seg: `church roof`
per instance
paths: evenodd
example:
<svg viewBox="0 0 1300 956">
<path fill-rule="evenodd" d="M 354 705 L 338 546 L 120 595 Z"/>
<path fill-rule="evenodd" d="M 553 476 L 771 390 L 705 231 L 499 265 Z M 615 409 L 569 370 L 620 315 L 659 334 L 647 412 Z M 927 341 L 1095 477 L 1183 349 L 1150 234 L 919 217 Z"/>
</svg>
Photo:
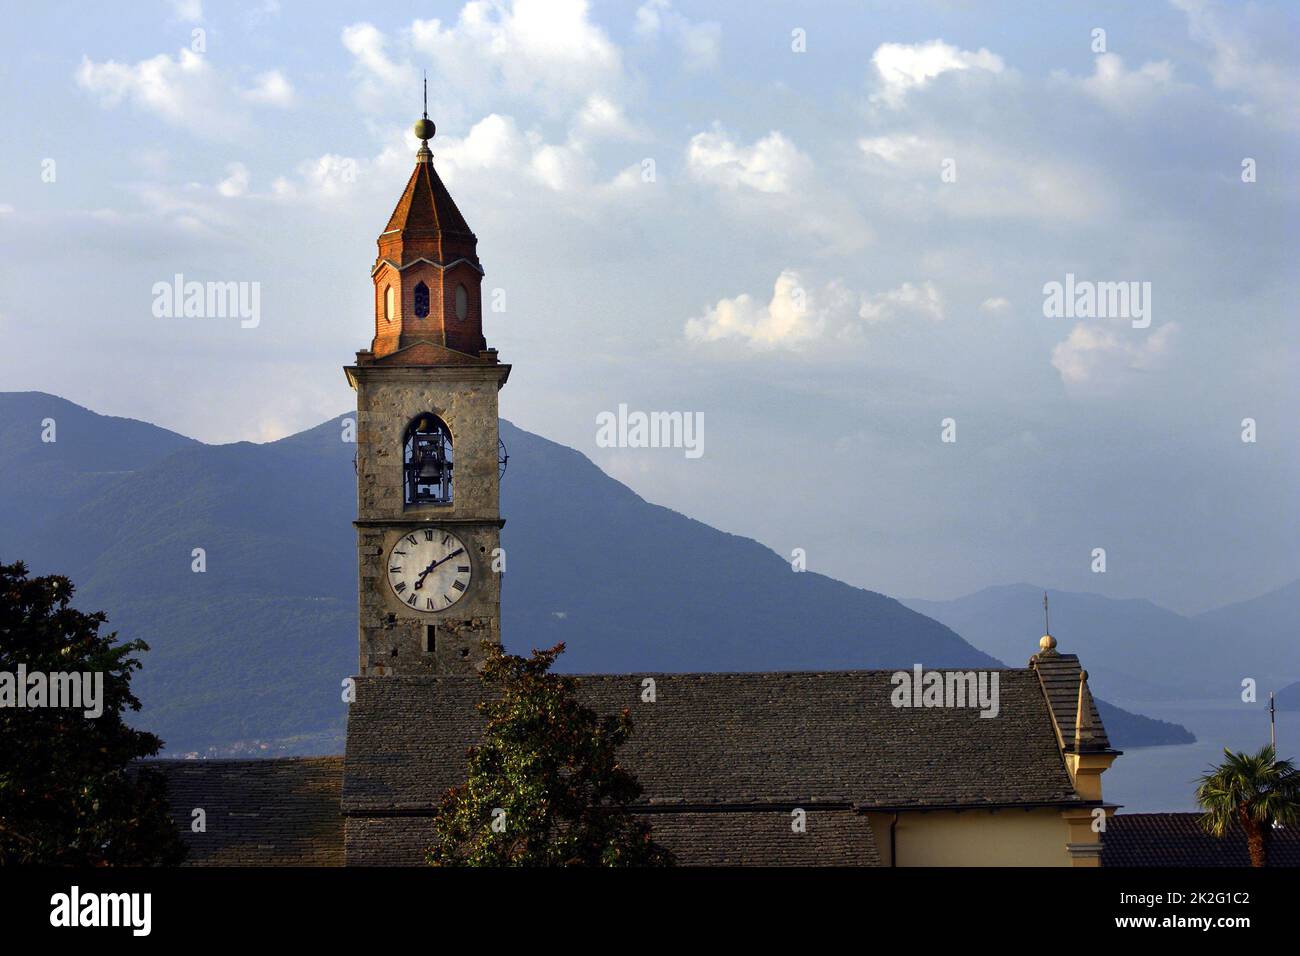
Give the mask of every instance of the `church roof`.
<svg viewBox="0 0 1300 956">
<path fill-rule="evenodd" d="M 679 866 L 877 866 L 881 863 L 869 817 L 848 809 L 815 809 L 807 811 L 802 833 L 793 829 L 790 808 L 769 809 L 653 812 L 640 815 L 650 824 L 654 840 L 673 853 Z M 350 866 L 411 866 L 423 864 L 425 851 L 435 840 L 432 816 L 396 814 L 349 818 L 346 830 L 346 858 Z"/>
<path fill-rule="evenodd" d="M 1053 653 L 1049 654 L 1040 653 L 1031 659 L 1031 666 L 1037 673 L 1042 684 L 1043 692 L 1049 702 L 1055 723 L 1059 730 L 1061 745 L 1068 750 L 1074 750 L 1080 688 L 1081 666 L 1077 655 Z M 1110 749 L 1110 743 L 1094 701 L 1089 693 L 1086 700 L 1091 714 L 1089 726 L 1092 733 L 1088 748 L 1093 751 L 1106 751 Z"/>
<path fill-rule="evenodd" d="M 623 759 L 642 783 L 646 807 L 702 810 L 790 807 L 841 809 L 1033 806 L 1083 803 L 1068 776 L 1038 676 L 1029 669 L 999 670 L 999 716 L 983 719 L 975 708 L 895 708 L 891 703 L 891 670 L 804 673 L 580 675 L 579 696 L 601 714 L 630 708 L 634 729 Z M 358 677 L 356 701 L 350 706 L 343 788 L 344 813 L 418 812 L 436 806 L 446 789 L 465 780 L 465 749 L 480 738 L 484 721 L 474 708 L 483 691 L 477 677 Z M 655 677 L 656 702 L 642 702 L 642 680 Z"/>
<path fill-rule="evenodd" d="M 1034 669 L 999 669 L 998 716 L 983 719 L 978 708 L 892 706 L 893 671 L 596 675 L 579 675 L 578 697 L 602 714 L 629 708 L 635 725 L 622 757 L 645 789 L 637 811 L 651 823 L 656 838 L 687 865 L 879 865 L 880 859 L 866 811 L 1089 805 L 1073 788 L 1062 758 L 1047 691 Z M 480 740 L 484 721 L 475 708 L 483 693 L 478 677 L 359 677 L 349 715 L 346 757 L 144 762 L 166 775 L 174 819 L 190 848 L 189 865 L 419 864 L 432 838 L 431 812 L 448 788 L 464 782 L 466 748 Z M 1127 860 L 1154 839 L 1149 828 L 1111 821 L 1106 861 Z M 1077 661 L 1064 660 L 1057 678 L 1078 685 Z M 194 834 L 190 827 L 194 807 L 206 810 L 206 831 Z M 808 812 L 805 832 L 790 828 L 793 808 Z M 655 679 L 654 703 L 641 700 L 647 676 Z"/>
<path fill-rule="evenodd" d="M 248 760 L 142 760 L 141 765 L 164 774 L 173 818 L 189 849 L 185 866 L 341 866 L 344 862 L 344 820 L 340 807 L 343 757 L 327 757 Z M 205 811 L 205 830 L 195 833 L 191 825 L 196 807 Z"/>
<path fill-rule="evenodd" d="M 392 259 L 402 265 L 414 257 L 431 253 L 435 262 L 448 262 L 458 257 L 465 257 L 476 263 L 476 239 L 437 172 L 431 159 L 421 158 L 417 163 L 380 239 L 380 257 Z"/>
</svg>

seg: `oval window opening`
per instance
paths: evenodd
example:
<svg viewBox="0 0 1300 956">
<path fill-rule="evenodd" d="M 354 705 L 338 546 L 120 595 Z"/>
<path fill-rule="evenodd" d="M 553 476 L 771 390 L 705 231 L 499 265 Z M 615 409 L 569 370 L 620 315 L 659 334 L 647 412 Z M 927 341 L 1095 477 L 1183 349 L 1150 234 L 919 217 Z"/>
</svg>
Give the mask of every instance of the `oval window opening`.
<svg viewBox="0 0 1300 956">
<path fill-rule="evenodd" d="M 384 304 L 384 313 L 386 321 L 390 321 L 394 318 L 395 306 L 395 294 L 394 289 L 391 285 L 386 288 Z"/>
<path fill-rule="evenodd" d="M 467 289 L 462 285 L 458 285 L 455 294 L 455 308 L 457 319 L 464 320 L 468 317 L 469 299 Z"/>
</svg>

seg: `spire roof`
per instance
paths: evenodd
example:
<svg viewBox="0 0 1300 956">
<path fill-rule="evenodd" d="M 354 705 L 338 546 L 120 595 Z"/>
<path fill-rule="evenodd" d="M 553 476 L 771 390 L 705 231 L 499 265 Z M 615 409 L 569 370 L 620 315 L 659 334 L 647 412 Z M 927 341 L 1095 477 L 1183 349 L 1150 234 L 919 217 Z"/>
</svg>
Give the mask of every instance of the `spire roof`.
<svg viewBox="0 0 1300 956">
<path fill-rule="evenodd" d="M 458 236 L 473 241 L 475 237 L 435 169 L 431 160 L 418 161 L 385 229 L 385 233 L 402 232 L 405 238 L 426 238 L 438 235 L 447 237 Z"/>
<path fill-rule="evenodd" d="M 424 116 L 414 124 L 413 131 L 422 140 L 415 167 L 391 217 L 379 239 L 379 258 L 397 263 L 399 268 L 421 256 L 444 265 L 462 257 L 477 262 L 476 239 L 434 167 L 428 143 L 435 133 L 435 125 L 427 117 L 427 106 Z"/>
</svg>

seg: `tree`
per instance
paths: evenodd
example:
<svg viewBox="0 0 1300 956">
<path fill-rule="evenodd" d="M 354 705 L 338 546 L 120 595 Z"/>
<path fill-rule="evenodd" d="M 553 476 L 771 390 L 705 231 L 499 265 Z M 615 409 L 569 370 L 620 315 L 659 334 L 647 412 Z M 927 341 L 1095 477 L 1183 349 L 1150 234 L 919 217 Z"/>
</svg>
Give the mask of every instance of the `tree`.
<svg viewBox="0 0 1300 956">
<path fill-rule="evenodd" d="M 506 654 L 498 645 L 484 642 L 487 658 L 481 674 L 486 699 L 477 706 L 487 720 L 482 744 L 468 748 L 468 782 L 447 792 L 435 820 L 435 840 L 425 856 L 434 866 L 631 866 L 672 865 L 672 855 L 653 841 L 649 826 L 628 811 L 642 791 L 634 776 L 618 763 L 617 750 L 633 732 L 629 711 L 602 717 L 576 700 L 577 679 L 548 673 L 564 646 L 533 652 L 530 659 Z"/>
<path fill-rule="evenodd" d="M 1234 753 L 1225 748 L 1225 762 L 1216 767 L 1210 767 L 1202 777 L 1196 792 L 1197 800 L 1205 812 L 1200 821 L 1204 830 L 1217 837 L 1223 837 L 1234 820 L 1239 823 L 1246 835 L 1252 866 L 1265 867 L 1273 824 L 1294 825 L 1300 822 L 1300 774 L 1289 760 L 1276 760 L 1273 746 L 1265 746 L 1256 754 Z"/>
<path fill-rule="evenodd" d="M 118 643 L 116 633 L 98 633 L 107 618 L 102 612 L 87 614 L 70 607 L 74 585 L 64 576 L 28 577 L 28 567 L 21 562 L 0 566 L 0 702 L 0 834 L 0 864 L 87 865 L 153 865 L 178 863 L 186 851 L 168 812 L 162 775 L 139 767 L 127 769 L 133 760 L 158 753 L 162 743 L 156 736 L 129 728 L 122 719 L 124 709 L 139 710 L 140 704 L 130 691 L 131 673 L 141 665 L 133 655 L 148 649 L 142 641 Z M 92 674 L 90 688 L 102 681 L 96 708 L 55 706 L 50 694 L 55 674 Z M 99 716 L 85 715 L 99 707 Z"/>
</svg>

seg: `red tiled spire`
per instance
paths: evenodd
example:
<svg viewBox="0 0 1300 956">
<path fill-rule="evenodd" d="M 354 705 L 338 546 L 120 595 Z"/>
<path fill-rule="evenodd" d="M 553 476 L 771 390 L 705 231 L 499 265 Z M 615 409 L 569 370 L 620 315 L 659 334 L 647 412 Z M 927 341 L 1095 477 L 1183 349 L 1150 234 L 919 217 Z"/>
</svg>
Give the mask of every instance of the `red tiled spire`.
<svg viewBox="0 0 1300 956">
<path fill-rule="evenodd" d="M 475 237 L 435 169 L 430 156 L 420 156 L 394 211 L 378 241 L 380 259 L 396 263 L 400 267 L 422 256 L 445 265 L 459 258 L 465 258 L 477 263 Z"/>
<path fill-rule="evenodd" d="M 388 364 L 430 365 L 495 363 L 495 352 L 488 350 L 482 329 L 481 281 L 483 272 L 476 253 L 476 238 L 437 173 L 428 143 L 436 130 L 426 111 L 413 128 L 421 143 L 415 168 L 383 233 L 378 238 L 378 256 L 371 274 L 375 284 L 375 335 L 368 353 L 359 353 L 358 363 L 383 361 Z"/>
</svg>

